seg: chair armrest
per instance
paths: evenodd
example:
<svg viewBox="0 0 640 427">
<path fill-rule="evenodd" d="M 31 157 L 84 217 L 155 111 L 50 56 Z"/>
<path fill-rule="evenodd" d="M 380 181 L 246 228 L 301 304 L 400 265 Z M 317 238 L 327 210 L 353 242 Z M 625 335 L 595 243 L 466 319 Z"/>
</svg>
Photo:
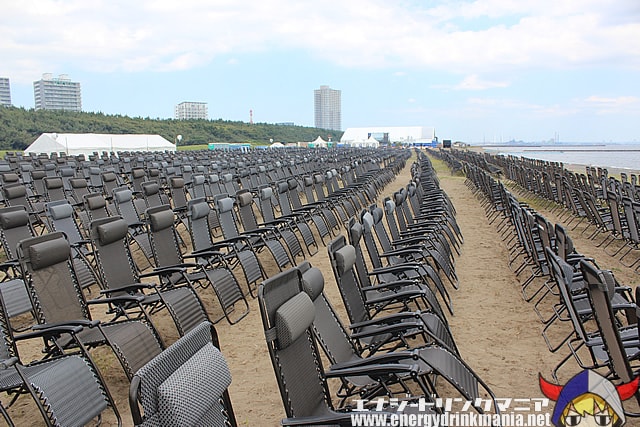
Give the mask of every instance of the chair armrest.
<svg viewBox="0 0 640 427">
<path fill-rule="evenodd" d="M 388 290 L 393 290 L 397 288 L 406 286 L 417 285 L 417 281 L 410 279 L 406 279 L 402 280 L 396 280 L 396 281 L 380 283 L 378 284 L 365 287 L 361 287 L 363 292 L 371 291 Z"/>
<path fill-rule="evenodd" d="M 373 325 L 388 324 L 396 323 L 411 319 L 420 319 L 421 311 L 416 311 L 414 312 L 402 312 L 390 314 L 385 316 L 364 321 L 353 323 L 348 326 L 352 330 L 364 327 Z"/>
<path fill-rule="evenodd" d="M 14 340 L 17 341 L 30 339 L 43 337 L 46 338 L 63 334 L 63 333 L 76 334 L 80 333 L 83 329 L 83 325 L 79 325 L 56 323 L 58 324 L 46 324 L 34 325 L 40 327 L 36 329 L 34 326 L 33 331 L 14 336 Z"/>
<path fill-rule="evenodd" d="M 377 364 L 398 363 L 402 361 L 413 360 L 417 360 L 417 358 L 413 351 L 394 351 L 387 353 L 382 353 L 351 361 L 336 363 L 330 366 L 329 369 L 341 369 L 359 366 L 365 366 L 371 364 Z"/>
<path fill-rule="evenodd" d="M 92 328 L 99 325 L 101 321 L 97 320 L 78 319 L 72 320 L 61 322 L 34 325 L 30 328 L 34 331 L 44 329 L 61 326 L 78 326 Z"/>
<path fill-rule="evenodd" d="M 134 283 L 132 284 L 128 284 L 112 288 L 101 290 L 98 292 L 102 295 L 107 295 L 118 292 L 128 292 L 126 293 L 139 291 L 142 289 L 151 289 L 155 288 L 155 285 L 148 283 Z"/>
<path fill-rule="evenodd" d="M 325 378 L 341 378 L 345 377 L 365 375 L 374 377 L 379 376 L 387 376 L 394 373 L 408 375 L 417 375 L 419 369 L 417 364 L 400 364 L 396 363 L 378 364 L 369 364 L 363 363 L 363 365 L 337 369 L 329 368 L 325 373 Z"/>
<path fill-rule="evenodd" d="M 0 369 L 8 369 L 8 368 L 13 366 L 20 361 L 19 360 L 18 358 L 14 356 L 0 361 Z"/>
<path fill-rule="evenodd" d="M 389 334 L 396 337 L 400 334 L 415 335 L 419 331 L 425 331 L 425 325 L 421 322 L 399 322 L 386 325 L 384 324 L 380 325 L 375 328 L 366 329 L 356 332 L 354 332 L 349 336 L 353 339 L 359 339 L 369 337 L 380 336 L 385 334 Z"/>
<path fill-rule="evenodd" d="M 418 290 L 407 290 L 384 295 L 379 297 L 367 297 L 365 304 L 369 305 L 373 305 L 381 303 L 387 303 L 395 301 L 399 302 L 419 298 L 421 298 L 425 295 L 424 291 Z"/>
<path fill-rule="evenodd" d="M 142 295 L 123 295 L 121 296 L 104 298 L 100 299 L 96 299 L 88 300 L 87 303 L 88 305 L 92 305 L 112 303 L 118 304 L 134 302 L 132 303 L 140 303 L 146 298 Z"/>
<path fill-rule="evenodd" d="M 369 271 L 367 275 L 372 276 L 387 273 L 391 273 L 404 272 L 410 270 L 416 271 L 420 268 L 421 264 L 417 262 L 405 262 L 403 263 L 397 264 L 381 267 L 375 268 Z"/>
</svg>

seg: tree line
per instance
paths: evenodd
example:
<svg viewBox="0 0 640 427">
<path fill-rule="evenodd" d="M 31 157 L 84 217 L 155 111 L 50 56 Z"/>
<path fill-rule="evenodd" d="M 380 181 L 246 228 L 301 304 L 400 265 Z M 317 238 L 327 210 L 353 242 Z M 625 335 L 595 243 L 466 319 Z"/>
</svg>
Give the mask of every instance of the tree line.
<svg viewBox="0 0 640 427">
<path fill-rule="evenodd" d="M 211 143 L 241 142 L 262 145 L 269 144 L 270 140 L 286 143 L 302 141 L 313 141 L 319 136 L 326 140 L 330 138 L 338 142 L 343 132 L 302 126 L 260 123 L 250 124 L 245 122 L 224 120 L 190 120 L 156 119 L 105 114 L 100 112 L 78 112 L 28 109 L 13 107 L 0 107 L 0 150 L 23 150 L 43 133 L 96 133 L 119 134 L 158 134 L 175 143 L 176 135 L 183 135 L 179 145 L 197 145 Z"/>
</svg>

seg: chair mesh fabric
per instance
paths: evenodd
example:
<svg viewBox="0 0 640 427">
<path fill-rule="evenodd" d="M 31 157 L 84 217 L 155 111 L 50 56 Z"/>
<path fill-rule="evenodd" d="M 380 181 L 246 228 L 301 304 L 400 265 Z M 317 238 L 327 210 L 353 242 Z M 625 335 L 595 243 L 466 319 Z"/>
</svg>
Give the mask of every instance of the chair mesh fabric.
<svg viewBox="0 0 640 427">
<path fill-rule="evenodd" d="M 28 379 L 50 414 L 50 419 L 54 421 L 54 425 L 65 426 L 77 426 L 86 424 L 101 413 L 108 405 L 107 399 L 97 380 L 96 376 L 91 367 L 84 359 L 78 356 L 69 356 L 63 359 L 57 359 L 47 364 L 47 369 L 37 366 L 37 372 L 31 374 L 27 368 Z"/>
<path fill-rule="evenodd" d="M 222 416 L 222 408 L 218 406 L 219 397 L 230 382 L 230 373 L 222 356 L 212 344 L 211 323 L 203 322 L 177 341 L 139 370 L 136 375 L 141 378 L 139 399 L 145 414 L 143 426 L 160 427 L 171 425 L 225 425 Z M 160 410 L 174 407 L 183 418 L 178 418 L 178 424 L 170 424 L 175 413 L 170 414 Z M 159 392 L 164 383 L 167 390 L 163 392 L 162 407 Z M 165 381 L 177 372 L 181 373 L 165 384 Z M 197 354 L 194 363 L 187 363 Z M 179 371 L 184 364 L 187 364 L 184 371 Z M 188 394 L 198 393 L 190 398 Z M 199 384 L 195 388 L 192 384 Z"/>
<path fill-rule="evenodd" d="M 191 330 L 201 323 L 209 319 L 203 309 L 201 303 L 191 287 L 184 286 L 178 288 L 162 291 L 161 296 L 172 316 L 175 321 L 181 335 Z"/>
<path fill-rule="evenodd" d="M 32 310 L 32 307 L 26 287 L 22 279 L 12 279 L 4 282 L 0 283 L 0 292 L 4 301 L 7 317 L 11 318 L 18 315 Z"/>
</svg>

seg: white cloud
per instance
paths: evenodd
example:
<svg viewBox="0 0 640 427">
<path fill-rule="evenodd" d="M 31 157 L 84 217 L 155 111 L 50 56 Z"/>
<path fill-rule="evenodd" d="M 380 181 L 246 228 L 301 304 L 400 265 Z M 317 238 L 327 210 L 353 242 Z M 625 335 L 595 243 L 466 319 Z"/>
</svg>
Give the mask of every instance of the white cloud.
<svg viewBox="0 0 640 427">
<path fill-rule="evenodd" d="M 504 88 L 510 85 L 508 82 L 482 80 L 478 75 L 474 74 L 466 77 L 458 84 L 453 87 L 454 89 L 459 90 L 484 90 L 494 88 Z"/>
<path fill-rule="evenodd" d="M 41 0 L 35 2 L 11 2 L 3 7 L 3 16 L 0 20 L 0 55 L 3 59 L 3 73 L 17 79 L 34 80 L 44 69 L 62 73 L 69 64 L 91 70 L 117 71 L 180 70 L 204 65 L 221 55 L 249 53 L 274 49 L 281 51 L 304 51 L 314 57 L 346 67 L 401 67 L 407 69 L 438 69 L 470 74 L 517 68 L 563 68 L 595 64 L 640 67 L 640 4 L 635 0 L 620 0 L 613 6 L 599 0 L 541 0 L 534 2 L 499 0 L 442 1 L 430 6 L 374 0 L 327 0 L 322 2 L 273 0 L 239 2 L 228 0 L 184 0 L 180 2 L 165 0 L 140 0 L 135 2 L 96 0 Z"/>
<path fill-rule="evenodd" d="M 607 114 L 614 114 L 618 115 L 623 114 L 636 114 L 640 113 L 640 97 L 632 96 L 605 97 L 592 95 L 576 103 L 583 105 L 587 109 L 593 109 L 598 114 L 604 115 Z"/>
</svg>

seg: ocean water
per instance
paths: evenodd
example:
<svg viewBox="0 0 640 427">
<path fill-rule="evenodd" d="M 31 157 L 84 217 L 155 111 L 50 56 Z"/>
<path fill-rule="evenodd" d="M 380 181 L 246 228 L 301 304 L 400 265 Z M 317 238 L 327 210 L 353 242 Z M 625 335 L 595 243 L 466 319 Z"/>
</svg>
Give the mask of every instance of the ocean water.
<svg viewBox="0 0 640 427">
<path fill-rule="evenodd" d="M 487 151 L 493 154 L 510 155 L 548 161 L 612 168 L 626 169 L 631 172 L 640 171 L 640 144 L 583 144 L 555 143 L 557 144 L 523 145 L 511 146 L 507 145 L 491 146 L 487 145 L 482 147 Z"/>
</svg>

